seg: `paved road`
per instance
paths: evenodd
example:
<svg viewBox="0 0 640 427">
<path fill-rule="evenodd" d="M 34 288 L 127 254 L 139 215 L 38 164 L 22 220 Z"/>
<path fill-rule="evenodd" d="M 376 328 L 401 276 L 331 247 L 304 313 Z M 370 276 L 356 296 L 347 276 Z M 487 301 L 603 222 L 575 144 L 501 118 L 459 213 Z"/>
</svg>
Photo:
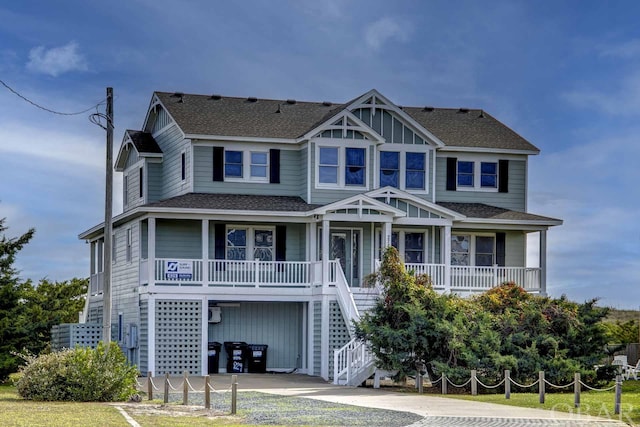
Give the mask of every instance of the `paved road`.
<svg viewBox="0 0 640 427">
<path fill-rule="evenodd" d="M 329 384 L 317 377 L 292 374 L 238 374 L 238 389 L 321 400 L 331 402 L 367 407 L 410 412 L 426 417 L 410 427 L 468 426 L 472 427 L 515 426 L 537 427 L 541 426 L 564 427 L 619 427 L 628 425 L 617 419 L 611 420 L 577 414 L 470 401 L 446 398 L 432 395 L 408 393 L 402 393 L 381 389 L 344 387 Z M 212 381 L 217 389 L 227 389 L 231 383 L 231 375 L 227 374 L 212 375 Z M 194 387 L 198 387 L 195 383 L 193 378 Z"/>
</svg>

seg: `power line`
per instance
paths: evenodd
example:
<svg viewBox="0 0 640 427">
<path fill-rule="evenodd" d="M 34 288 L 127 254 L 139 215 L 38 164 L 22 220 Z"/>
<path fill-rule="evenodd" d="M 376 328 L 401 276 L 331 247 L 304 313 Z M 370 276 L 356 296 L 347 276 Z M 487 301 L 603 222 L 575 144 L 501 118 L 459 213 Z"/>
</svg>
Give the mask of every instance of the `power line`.
<svg viewBox="0 0 640 427">
<path fill-rule="evenodd" d="M 79 115 L 98 108 L 100 106 L 106 104 L 106 99 L 82 111 L 70 113 L 56 111 L 43 106 L 27 98 L 15 90 L 7 84 L 2 80 L 0 78 L 0 82 L 4 87 L 17 96 L 30 104 L 38 108 L 53 114 L 68 116 Z"/>
</svg>

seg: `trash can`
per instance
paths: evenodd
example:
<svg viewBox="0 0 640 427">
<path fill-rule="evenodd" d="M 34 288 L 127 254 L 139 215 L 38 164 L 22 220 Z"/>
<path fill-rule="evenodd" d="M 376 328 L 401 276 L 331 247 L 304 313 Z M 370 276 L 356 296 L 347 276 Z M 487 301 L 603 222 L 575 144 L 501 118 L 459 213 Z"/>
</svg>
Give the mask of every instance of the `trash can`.
<svg viewBox="0 0 640 427">
<path fill-rule="evenodd" d="M 219 373 L 219 357 L 222 344 L 218 342 L 208 342 L 208 374 L 216 373 L 215 374 Z"/>
<path fill-rule="evenodd" d="M 268 345 L 260 344 L 250 344 L 247 346 L 248 366 L 248 373 L 266 373 L 266 365 L 267 353 Z"/>
<path fill-rule="evenodd" d="M 244 372 L 246 351 L 247 344 L 244 342 L 224 342 L 225 349 L 227 354 L 227 373 L 240 373 Z"/>
</svg>

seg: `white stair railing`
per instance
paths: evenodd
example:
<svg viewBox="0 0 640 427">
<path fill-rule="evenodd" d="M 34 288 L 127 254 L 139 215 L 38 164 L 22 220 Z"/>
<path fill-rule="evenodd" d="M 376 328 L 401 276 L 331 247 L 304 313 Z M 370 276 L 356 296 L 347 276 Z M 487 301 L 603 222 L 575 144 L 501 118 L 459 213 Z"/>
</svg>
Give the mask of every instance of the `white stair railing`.
<svg viewBox="0 0 640 427">
<path fill-rule="evenodd" d="M 351 326 L 353 321 L 360 321 L 360 316 L 353 295 L 350 289 L 343 271 L 339 263 L 339 259 L 331 262 L 335 268 L 335 287 L 338 300 L 344 318 L 351 335 Z"/>
</svg>

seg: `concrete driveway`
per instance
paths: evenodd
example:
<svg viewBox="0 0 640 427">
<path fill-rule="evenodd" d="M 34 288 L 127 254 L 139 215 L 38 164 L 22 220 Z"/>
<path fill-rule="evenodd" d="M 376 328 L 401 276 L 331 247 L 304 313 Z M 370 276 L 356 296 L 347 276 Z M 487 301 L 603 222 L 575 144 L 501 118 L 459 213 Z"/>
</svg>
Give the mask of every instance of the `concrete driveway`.
<svg viewBox="0 0 640 427">
<path fill-rule="evenodd" d="M 426 417 L 412 426 L 562 426 L 566 427 L 627 426 L 619 419 L 605 419 L 576 414 L 518 407 L 453 399 L 425 394 L 404 393 L 382 389 L 358 388 L 332 385 L 317 377 L 293 374 L 238 374 L 238 389 L 321 400 L 331 402 L 367 407 L 410 412 Z M 211 380 L 220 388 L 227 388 L 231 381 L 231 375 L 227 374 L 213 375 Z"/>
</svg>

